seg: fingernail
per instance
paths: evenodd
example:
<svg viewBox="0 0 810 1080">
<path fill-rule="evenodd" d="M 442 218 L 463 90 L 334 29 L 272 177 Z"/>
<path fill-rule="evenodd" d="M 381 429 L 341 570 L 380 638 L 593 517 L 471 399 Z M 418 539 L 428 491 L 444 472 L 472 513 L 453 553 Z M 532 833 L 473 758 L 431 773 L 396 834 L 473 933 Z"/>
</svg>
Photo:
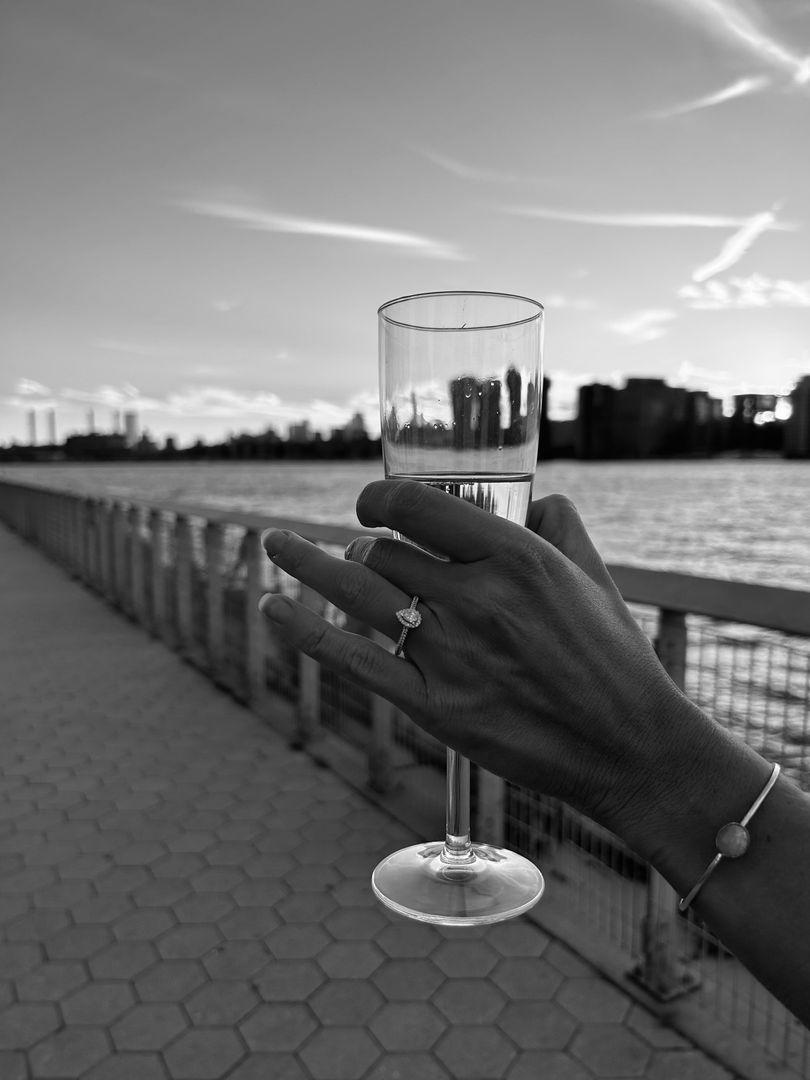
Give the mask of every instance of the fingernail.
<svg viewBox="0 0 810 1080">
<path fill-rule="evenodd" d="M 362 564 L 366 563 L 370 551 L 376 541 L 370 537 L 359 537 L 352 541 L 347 547 L 344 554 L 346 560 L 358 562 Z"/>
<path fill-rule="evenodd" d="M 284 530 L 280 530 L 275 528 L 268 528 L 261 535 L 261 543 L 270 558 L 274 558 L 282 550 L 288 534 Z"/>
<path fill-rule="evenodd" d="M 293 610 L 289 599 L 282 595 L 269 593 L 262 596 L 258 603 L 258 607 L 261 613 L 273 621 L 279 623 L 286 623 L 291 619 Z"/>
</svg>

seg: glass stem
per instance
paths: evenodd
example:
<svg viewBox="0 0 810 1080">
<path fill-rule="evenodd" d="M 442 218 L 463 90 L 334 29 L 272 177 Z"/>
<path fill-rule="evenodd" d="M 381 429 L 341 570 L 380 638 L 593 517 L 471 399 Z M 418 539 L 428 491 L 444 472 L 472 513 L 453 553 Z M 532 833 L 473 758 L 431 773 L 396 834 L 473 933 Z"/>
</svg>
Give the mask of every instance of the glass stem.
<svg viewBox="0 0 810 1080">
<path fill-rule="evenodd" d="M 471 855 L 470 826 L 470 765 L 469 760 L 448 747 L 447 752 L 446 797 L 446 836 L 444 856 L 450 859 L 469 859 Z"/>
</svg>

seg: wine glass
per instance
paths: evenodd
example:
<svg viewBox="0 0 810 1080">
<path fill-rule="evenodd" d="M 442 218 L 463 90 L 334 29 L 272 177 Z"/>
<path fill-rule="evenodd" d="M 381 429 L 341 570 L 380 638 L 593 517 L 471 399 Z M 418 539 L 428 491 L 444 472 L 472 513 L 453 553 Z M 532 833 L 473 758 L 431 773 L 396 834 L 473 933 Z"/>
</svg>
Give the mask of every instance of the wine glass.
<svg viewBox="0 0 810 1080">
<path fill-rule="evenodd" d="M 469 501 L 480 508 L 524 525 L 536 466 L 542 386 L 543 305 L 521 296 L 483 292 L 439 292 L 402 297 L 383 304 L 379 310 L 380 407 L 385 474 L 389 478 L 414 479 Z M 420 921 L 452 926 L 492 924 L 524 913 L 540 899 L 544 888 L 543 876 L 531 861 L 513 852 L 470 841 L 469 760 L 447 747 L 446 840 L 412 846 L 389 855 L 379 863 L 372 874 L 372 889 L 381 902 L 400 914 Z"/>
</svg>

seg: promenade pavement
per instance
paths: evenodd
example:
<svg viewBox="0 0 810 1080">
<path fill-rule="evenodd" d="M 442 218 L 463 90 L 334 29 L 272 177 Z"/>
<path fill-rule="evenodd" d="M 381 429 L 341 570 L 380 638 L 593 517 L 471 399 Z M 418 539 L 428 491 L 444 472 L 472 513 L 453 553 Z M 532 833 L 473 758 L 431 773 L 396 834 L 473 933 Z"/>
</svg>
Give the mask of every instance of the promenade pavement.
<svg viewBox="0 0 810 1080">
<path fill-rule="evenodd" d="M 657 1080 L 731 1080 L 730 1074 L 655 1019 L 566 948 L 525 919 L 480 931 L 441 931 L 391 916 L 374 903 L 368 873 L 380 855 L 415 838 L 357 791 L 286 745 L 270 728 L 0 525 L 0 927 L 0 1080 L 400 1080 L 587 1080 L 595 1076 Z"/>
</svg>

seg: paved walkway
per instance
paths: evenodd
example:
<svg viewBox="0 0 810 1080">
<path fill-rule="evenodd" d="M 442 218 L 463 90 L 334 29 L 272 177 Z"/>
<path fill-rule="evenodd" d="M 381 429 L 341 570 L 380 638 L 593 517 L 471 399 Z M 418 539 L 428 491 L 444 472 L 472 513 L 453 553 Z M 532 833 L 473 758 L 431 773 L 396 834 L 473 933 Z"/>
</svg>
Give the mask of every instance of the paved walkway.
<svg viewBox="0 0 810 1080">
<path fill-rule="evenodd" d="M 389 916 L 373 902 L 367 879 L 379 855 L 414 838 L 358 793 L 289 747 L 255 717 L 0 525 L 0 1079 L 5 1080 L 216 1080 L 463 1080 L 586 1080 L 592 1076 L 645 1077 L 651 1080 L 730 1080 L 729 1074 L 657 1022 L 560 944 L 524 920 L 477 932 L 436 930 Z"/>
</svg>

